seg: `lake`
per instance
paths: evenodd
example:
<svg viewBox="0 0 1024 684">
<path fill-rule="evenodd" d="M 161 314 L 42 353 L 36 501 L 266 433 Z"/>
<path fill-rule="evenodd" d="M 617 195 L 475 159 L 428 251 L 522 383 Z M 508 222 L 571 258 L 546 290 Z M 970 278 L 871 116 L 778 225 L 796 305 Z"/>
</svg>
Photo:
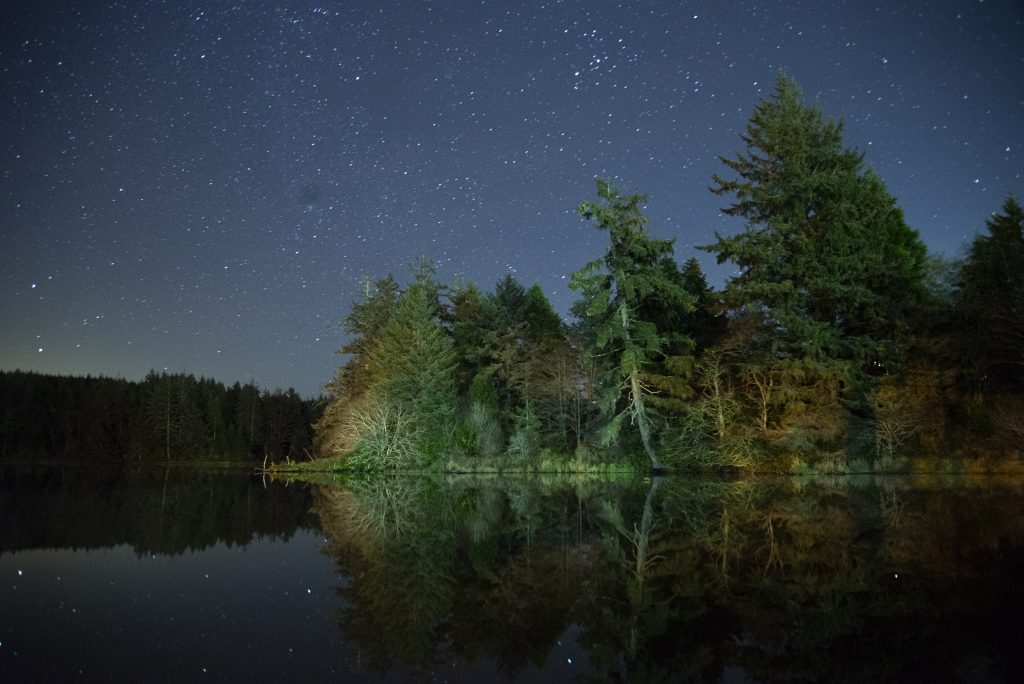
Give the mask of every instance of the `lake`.
<svg viewBox="0 0 1024 684">
<path fill-rule="evenodd" d="M 1024 681 L 1024 485 L 1001 478 L 873 477 L 815 480 L 791 478 L 736 481 L 681 478 L 606 480 L 570 477 L 395 476 L 319 484 L 272 482 L 242 471 L 61 469 L 5 466 L 0 469 L 0 681 L 447 681 Z"/>
</svg>

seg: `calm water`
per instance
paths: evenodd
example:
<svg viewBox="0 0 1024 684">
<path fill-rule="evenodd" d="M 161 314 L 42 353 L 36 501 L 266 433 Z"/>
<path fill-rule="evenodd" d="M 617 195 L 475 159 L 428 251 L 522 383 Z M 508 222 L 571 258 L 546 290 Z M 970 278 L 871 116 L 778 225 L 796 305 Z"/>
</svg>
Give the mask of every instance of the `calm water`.
<svg viewBox="0 0 1024 684">
<path fill-rule="evenodd" d="M 266 483 L 247 474 L 177 470 L 136 472 L 0 468 L 0 681 L 422 681 L 1024 681 L 1024 488 L 1018 483 L 982 478 L 961 482 L 888 478 L 812 482 L 790 479 L 735 482 L 667 479 L 621 483 L 583 479 L 394 478 L 326 485 Z"/>
</svg>

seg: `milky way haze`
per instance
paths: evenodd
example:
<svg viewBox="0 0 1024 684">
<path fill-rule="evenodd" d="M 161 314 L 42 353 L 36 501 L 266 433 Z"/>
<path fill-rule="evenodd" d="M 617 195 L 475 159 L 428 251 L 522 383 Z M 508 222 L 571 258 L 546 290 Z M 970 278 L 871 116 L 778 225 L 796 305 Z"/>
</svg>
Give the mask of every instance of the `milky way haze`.
<svg viewBox="0 0 1024 684">
<path fill-rule="evenodd" d="M 846 142 L 864 152 L 932 250 L 955 256 L 1008 194 L 1024 195 L 1020 152 L 1024 143 L 1024 4 L 1016 0 L 973 2 L 326 2 L 5 2 L 0 10 L 2 83 L 0 368 L 140 378 L 152 367 L 315 393 L 333 374 L 342 337 L 337 325 L 366 275 L 407 274 L 407 265 L 423 253 L 437 261 L 442 279 L 466 276 L 488 289 L 509 270 L 527 285 L 539 281 L 561 312 L 572 302 L 566 274 L 601 254 L 604 236 L 572 213 L 578 202 L 593 197 L 595 176 L 615 177 L 625 190 L 647 192 L 653 233 L 676 238 L 679 259 L 742 224 L 719 213 L 725 202 L 706 191 L 712 173 L 724 170 L 716 156 L 733 154 L 754 104 L 772 91 L 776 69 L 787 69 L 828 114 L 846 117 Z M 715 285 L 730 272 L 698 252 Z"/>
</svg>

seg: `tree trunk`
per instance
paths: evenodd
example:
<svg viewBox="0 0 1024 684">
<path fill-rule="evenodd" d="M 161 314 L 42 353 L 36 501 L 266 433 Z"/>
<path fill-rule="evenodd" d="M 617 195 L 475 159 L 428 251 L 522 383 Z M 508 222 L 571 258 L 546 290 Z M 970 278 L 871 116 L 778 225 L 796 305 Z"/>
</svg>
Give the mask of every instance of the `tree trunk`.
<svg viewBox="0 0 1024 684">
<path fill-rule="evenodd" d="M 629 373 L 630 394 L 631 392 L 629 409 L 638 425 L 644 449 L 650 459 L 653 471 L 663 471 L 664 467 L 659 460 L 651 444 L 651 429 L 650 420 L 646 412 L 643 396 L 644 391 L 639 376 L 639 368 L 635 368 Z M 623 328 L 623 337 L 626 347 L 630 345 L 628 306 L 624 302 L 619 305 L 619 312 Z"/>
</svg>

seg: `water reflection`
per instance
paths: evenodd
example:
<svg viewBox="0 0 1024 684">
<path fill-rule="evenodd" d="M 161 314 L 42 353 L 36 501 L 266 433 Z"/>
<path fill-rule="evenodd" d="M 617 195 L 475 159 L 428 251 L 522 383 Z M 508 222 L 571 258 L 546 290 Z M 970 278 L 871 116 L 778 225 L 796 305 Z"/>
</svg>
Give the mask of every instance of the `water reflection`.
<svg viewBox="0 0 1024 684">
<path fill-rule="evenodd" d="M 410 670 L 424 675 L 449 662 L 465 669 L 492 662 L 507 676 L 571 665 L 577 678 L 589 681 L 755 680 L 759 681 L 1024 680 L 1018 638 L 1024 631 L 1024 495 L 1020 486 L 983 481 L 957 486 L 925 486 L 905 480 L 707 482 L 676 479 L 614 483 L 579 479 L 377 478 L 315 489 L 313 507 L 328 540 L 325 550 L 340 573 L 338 622 L 347 643 L 358 648 L 358 667 L 371 671 Z"/>
<path fill-rule="evenodd" d="M 215 470 L 205 471 L 192 468 L 170 468 L 127 470 L 116 468 L 68 469 L 6 466 L 0 468 L 0 554 L 31 549 L 95 549 L 127 544 L 138 554 L 176 554 L 210 548 L 216 544 L 246 544 L 258 537 L 287 539 L 299 529 L 314 526 L 316 520 L 309 515 L 311 496 L 308 486 L 266 486 L 247 471 L 229 473 Z"/>
</svg>

